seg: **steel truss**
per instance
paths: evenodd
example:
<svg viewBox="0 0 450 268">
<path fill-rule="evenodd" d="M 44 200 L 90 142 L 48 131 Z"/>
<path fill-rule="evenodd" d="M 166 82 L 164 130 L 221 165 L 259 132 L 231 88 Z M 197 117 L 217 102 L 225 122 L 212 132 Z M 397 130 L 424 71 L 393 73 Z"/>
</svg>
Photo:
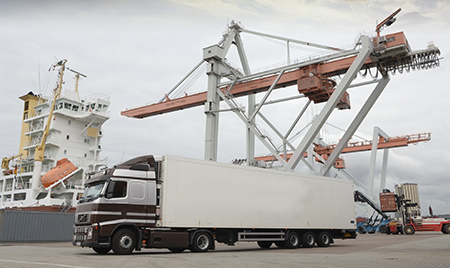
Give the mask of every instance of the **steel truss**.
<svg viewBox="0 0 450 268">
<path fill-rule="evenodd" d="M 219 106 L 220 99 L 225 101 L 229 107 L 245 125 L 247 129 L 247 158 L 250 165 L 255 165 L 254 157 L 255 143 L 255 137 L 273 154 L 285 170 L 294 170 L 301 159 L 315 174 L 327 175 L 330 169 L 373 105 L 389 81 L 389 75 L 385 72 L 382 78 L 375 81 L 376 85 L 373 91 L 347 130 L 333 153 L 324 163 L 320 170 L 316 170 L 315 166 L 311 163 L 306 161 L 303 156 L 310 146 L 320 130 L 325 123 L 348 88 L 359 85 L 351 85 L 352 81 L 368 58 L 372 51 L 372 43 L 370 38 L 366 36 L 361 36 L 359 49 L 345 51 L 341 50 L 337 53 L 316 59 L 254 74 L 250 74 L 244 48 L 241 41 L 240 32 L 245 32 L 292 42 L 290 39 L 244 30 L 237 24 L 232 24 L 230 30 L 219 45 L 204 48 L 204 57 L 208 64 L 208 94 L 205 109 L 206 116 L 205 159 L 216 161 L 217 157 L 218 138 Z M 307 102 L 294 121 L 286 134 L 282 134 L 261 112 L 261 108 L 266 104 L 267 100 L 285 72 L 306 66 L 353 55 L 357 56 L 325 105 L 298 146 L 294 147 L 287 139 L 290 134 L 305 112 L 311 101 Z M 237 83 L 258 79 L 275 74 L 275 78 L 259 104 L 255 104 L 254 100 L 255 94 L 249 95 L 249 108 L 247 113 L 239 108 L 235 101 L 233 95 L 229 94 Z M 233 41 L 237 48 L 244 71 L 244 76 L 236 76 L 228 82 L 219 83 L 221 77 L 225 73 L 219 69 L 225 69 L 222 62 Z M 262 133 L 255 122 L 257 117 L 263 120 L 276 134 L 282 140 L 284 153 L 288 148 L 294 152 L 293 156 L 288 161 L 281 156 L 273 141 Z M 335 50 L 339 49 L 308 43 L 313 46 Z M 227 91 L 223 92 L 222 88 L 228 86 Z M 299 40 L 297 43 L 306 43 Z"/>
</svg>

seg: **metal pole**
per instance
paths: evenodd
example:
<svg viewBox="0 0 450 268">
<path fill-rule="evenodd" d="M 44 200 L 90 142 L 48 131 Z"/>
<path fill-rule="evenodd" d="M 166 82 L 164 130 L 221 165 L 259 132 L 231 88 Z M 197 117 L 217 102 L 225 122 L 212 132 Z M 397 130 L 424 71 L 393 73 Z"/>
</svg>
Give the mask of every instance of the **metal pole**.
<svg viewBox="0 0 450 268">
<path fill-rule="evenodd" d="M 328 159 L 322 167 L 320 172 L 321 176 L 327 174 L 334 163 L 345 147 L 347 146 L 348 142 L 356 131 L 359 126 L 362 122 L 365 117 L 372 107 L 375 102 L 386 86 L 390 79 L 388 75 L 382 78 L 369 97 L 366 101 L 357 115 L 333 151 Z"/>
<path fill-rule="evenodd" d="M 370 43 L 370 39 L 366 36 L 361 37 L 362 47 L 354 61 L 350 67 L 342 80 L 339 84 L 337 88 L 325 105 L 321 112 L 297 148 L 287 165 L 287 169 L 294 170 L 297 165 L 321 128 L 331 114 L 333 110 L 346 91 L 348 87 L 357 73 L 359 71 L 371 52 Z"/>
</svg>

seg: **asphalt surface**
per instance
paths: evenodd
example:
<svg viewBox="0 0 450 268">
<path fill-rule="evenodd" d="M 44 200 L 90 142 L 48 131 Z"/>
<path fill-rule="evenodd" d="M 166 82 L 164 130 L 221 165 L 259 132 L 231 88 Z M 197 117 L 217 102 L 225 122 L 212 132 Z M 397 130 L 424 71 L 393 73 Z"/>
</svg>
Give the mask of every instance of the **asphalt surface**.
<svg viewBox="0 0 450 268">
<path fill-rule="evenodd" d="M 0 243 L 0 267 L 47 267 L 51 268 L 62 267 L 134 267 L 209 267 L 314 267 L 406 267 L 410 268 L 421 267 L 450 267 L 450 235 L 434 232 L 418 233 L 409 236 L 401 235 L 366 234 L 360 235 L 354 240 L 337 240 L 330 247 L 324 248 L 316 247 L 312 248 L 284 249 L 277 248 L 273 245 L 270 249 L 260 249 L 256 243 L 238 243 L 234 246 L 228 246 L 221 244 L 216 244 L 216 250 L 205 253 L 192 253 L 188 250 L 182 253 L 172 253 L 164 249 L 147 249 L 124 256 L 115 255 L 111 252 L 106 255 L 98 255 L 92 249 L 72 246 L 71 242 L 51 243 Z"/>
</svg>

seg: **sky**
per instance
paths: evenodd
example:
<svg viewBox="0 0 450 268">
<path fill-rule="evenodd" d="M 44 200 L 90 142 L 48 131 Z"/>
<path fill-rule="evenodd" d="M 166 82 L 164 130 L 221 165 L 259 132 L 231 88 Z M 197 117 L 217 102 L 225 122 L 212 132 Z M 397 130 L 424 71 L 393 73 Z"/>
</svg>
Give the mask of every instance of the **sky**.
<svg viewBox="0 0 450 268">
<path fill-rule="evenodd" d="M 360 137 L 371 140 L 374 126 L 378 126 L 391 136 L 398 136 L 428 132 L 432 133 L 432 141 L 390 150 L 386 186 L 392 190 L 399 183 L 418 183 L 423 215 L 428 215 L 428 205 L 432 206 L 435 214 L 450 214 L 450 181 L 449 170 L 450 146 L 447 102 L 450 98 L 445 78 L 450 72 L 447 61 L 450 43 L 449 20 L 450 4 L 446 0 L 420 1 L 392 0 L 367 1 L 359 0 L 340 1 L 336 0 L 303 1 L 283 0 L 223 0 L 101 1 L 18 1 L 0 0 L 0 88 L 2 103 L 0 107 L 0 153 L 2 157 L 15 155 L 18 151 L 22 102 L 18 97 L 31 91 L 49 96 L 57 73 L 48 70 L 57 60 L 68 59 L 67 66 L 86 75 L 80 82 L 81 97 L 100 92 L 111 97 L 111 118 L 103 125 L 102 157 L 108 157 L 110 166 L 140 155 L 148 154 L 163 155 L 167 154 L 202 159 L 204 155 L 205 119 L 203 106 L 143 119 L 126 118 L 120 115 L 120 111 L 158 101 L 202 59 L 203 48 L 218 43 L 233 19 L 249 30 L 342 48 L 350 48 L 360 34 L 374 35 L 375 25 L 398 9 L 402 8 L 394 24 L 381 33 L 386 34 L 403 31 L 413 50 L 425 49 L 431 40 L 441 51 L 442 60 L 439 68 L 392 75 L 388 85 L 356 133 Z M 270 68 L 287 60 L 285 43 L 242 33 L 242 37 L 252 72 Z M 229 162 L 235 158 L 245 158 L 245 131 L 243 123 L 233 114 L 224 112 L 220 116 L 219 147 L 218 162 Z M 349 89 L 352 110 L 334 111 L 328 122 L 345 130 L 374 86 L 374 85 Z M 306 101 L 301 99 L 261 111 L 282 130 L 286 131 Z M 343 155 L 348 171 L 362 182 L 368 182 L 370 152 Z M 325 51 L 303 46 L 291 45 L 291 60 L 321 55 Z M 343 133 L 328 124 L 322 132 L 325 141 L 331 144 L 338 142 Z M 294 132 L 299 131 L 320 111 L 322 105 L 313 105 Z M 206 90 L 206 75 L 200 73 L 200 78 L 187 90 L 189 94 Z M 273 98 L 297 95 L 296 87 L 274 91 Z M 378 192 L 382 154 L 378 151 L 375 190 Z M 230 48 L 229 61 L 239 66 L 235 51 Z M 269 151 L 257 142 L 257 155 L 266 155 Z M 73 89 L 73 79 L 66 77 L 66 88 Z M 239 102 L 246 106 L 246 98 L 239 98 Z"/>
</svg>

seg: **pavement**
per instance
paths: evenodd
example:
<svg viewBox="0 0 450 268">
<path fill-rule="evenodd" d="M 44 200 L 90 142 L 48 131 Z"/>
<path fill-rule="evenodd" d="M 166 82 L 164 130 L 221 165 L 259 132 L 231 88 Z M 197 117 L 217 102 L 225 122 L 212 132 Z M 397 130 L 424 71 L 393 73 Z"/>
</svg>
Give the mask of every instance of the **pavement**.
<svg viewBox="0 0 450 268">
<path fill-rule="evenodd" d="M 446 235 L 436 232 L 425 232 L 408 235 L 361 234 L 356 239 L 346 240 L 336 240 L 335 243 L 326 248 L 315 248 L 281 249 L 273 246 L 269 249 L 260 249 L 256 243 L 238 243 L 234 246 L 228 246 L 221 244 L 216 244 L 216 250 L 205 253 L 193 253 L 188 250 L 182 253 L 172 253 L 165 249 L 147 249 L 124 256 L 115 255 L 111 252 L 106 255 L 98 255 L 92 249 L 72 246 L 71 242 L 49 243 L 0 243 L 0 267 L 16 268 L 21 267 L 47 267 L 51 268 L 62 267 L 72 268 L 103 267 L 111 268 L 118 267 L 156 267 L 171 267 L 255 267 L 259 268 L 270 267 L 363 267 L 367 268 L 394 267 L 399 268 L 406 267 L 410 268 L 421 267 L 450 267 L 450 235 Z"/>
</svg>

